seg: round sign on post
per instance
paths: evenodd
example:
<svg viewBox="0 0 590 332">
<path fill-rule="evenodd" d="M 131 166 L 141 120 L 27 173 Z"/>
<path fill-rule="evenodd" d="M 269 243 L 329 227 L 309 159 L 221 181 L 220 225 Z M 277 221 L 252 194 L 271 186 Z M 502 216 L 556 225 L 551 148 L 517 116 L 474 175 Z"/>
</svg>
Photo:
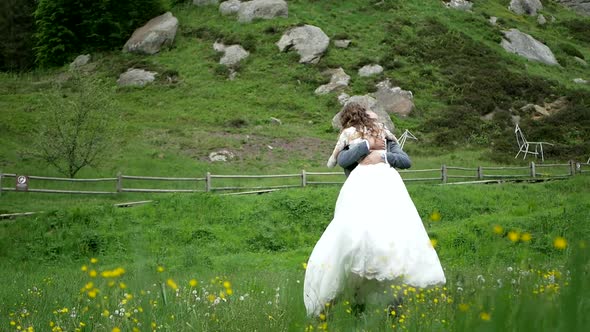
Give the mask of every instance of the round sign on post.
<svg viewBox="0 0 590 332">
<path fill-rule="evenodd" d="M 27 191 L 28 189 L 28 177 L 24 175 L 18 175 L 16 178 L 16 190 L 19 191 Z"/>
</svg>

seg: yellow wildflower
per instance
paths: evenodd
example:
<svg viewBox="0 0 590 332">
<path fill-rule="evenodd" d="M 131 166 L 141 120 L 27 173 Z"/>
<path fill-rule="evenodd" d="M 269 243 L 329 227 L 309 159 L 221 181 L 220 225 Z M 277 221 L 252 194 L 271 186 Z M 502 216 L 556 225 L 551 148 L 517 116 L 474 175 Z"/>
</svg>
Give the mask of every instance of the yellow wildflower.
<svg viewBox="0 0 590 332">
<path fill-rule="evenodd" d="M 494 233 L 500 235 L 503 233 L 503 229 L 502 226 L 498 225 L 494 225 L 493 230 Z"/>
<path fill-rule="evenodd" d="M 160 272 L 164 272 L 165 268 L 164 270 L 164 267 L 160 266 L 157 266 L 157 272 L 162 273 Z"/>
<path fill-rule="evenodd" d="M 567 246 L 567 242 L 565 239 L 565 238 L 559 236 L 555 238 L 553 244 L 556 249 L 562 250 L 566 248 Z"/>
<path fill-rule="evenodd" d="M 96 277 L 97 275 L 97 271 L 93 269 L 94 270 L 90 270 L 88 274 L 89 274 L 90 277 Z"/>
<path fill-rule="evenodd" d="M 519 240 L 520 236 L 518 232 L 514 231 L 510 231 L 508 234 L 508 236 L 509 240 L 513 242 L 517 242 Z"/>
<path fill-rule="evenodd" d="M 319 315 L 320 320 L 324 321 L 325 319 L 326 321 L 326 315 L 322 313 Z"/>
<path fill-rule="evenodd" d="M 90 261 L 92 264 L 96 264 L 98 261 L 99 260 L 95 258 L 91 258 Z"/>
<path fill-rule="evenodd" d="M 81 268 L 81 271 L 86 272 L 88 269 L 89 268 L 85 265 L 84 264 Z"/>
<path fill-rule="evenodd" d="M 437 209 L 430 214 L 429 219 L 434 222 L 437 222 L 441 220 L 441 215 L 439 211 Z"/>
<path fill-rule="evenodd" d="M 524 242 L 530 242 L 532 238 L 531 234 L 527 232 L 526 232 L 521 235 L 521 240 Z"/>
<path fill-rule="evenodd" d="M 480 314 L 480 318 L 485 321 L 489 321 L 491 319 L 491 315 L 489 313 L 485 312 L 481 312 Z"/>
<path fill-rule="evenodd" d="M 120 328 L 116 327 L 115 326 L 112 330 L 112 332 L 121 332 Z"/>
<path fill-rule="evenodd" d="M 119 284 L 119 288 L 123 289 L 127 288 L 127 286 L 124 282 L 120 282 Z"/>
<path fill-rule="evenodd" d="M 231 283 L 228 281 L 224 281 L 223 284 L 224 288 L 229 289 L 227 288 L 231 288 Z"/>
<path fill-rule="evenodd" d="M 458 306 L 459 310 L 463 312 L 465 312 L 469 309 L 469 305 L 464 303 L 460 303 Z"/>
<path fill-rule="evenodd" d="M 173 281 L 174 280 L 170 278 L 168 279 L 167 280 L 167 285 L 171 288 L 175 290 L 179 289 L 178 288 L 177 284 Z"/>
<path fill-rule="evenodd" d="M 304 262 L 302 264 L 303 269 L 307 269 L 307 264 L 308 263 Z"/>
<path fill-rule="evenodd" d="M 438 242 L 437 239 L 430 239 L 430 245 L 433 247 L 431 248 L 435 248 Z"/>
<path fill-rule="evenodd" d="M 198 284 L 197 280 L 196 279 L 192 279 L 189 281 L 189 285 L 192 287 L 196 287 Z"/>
</svg>

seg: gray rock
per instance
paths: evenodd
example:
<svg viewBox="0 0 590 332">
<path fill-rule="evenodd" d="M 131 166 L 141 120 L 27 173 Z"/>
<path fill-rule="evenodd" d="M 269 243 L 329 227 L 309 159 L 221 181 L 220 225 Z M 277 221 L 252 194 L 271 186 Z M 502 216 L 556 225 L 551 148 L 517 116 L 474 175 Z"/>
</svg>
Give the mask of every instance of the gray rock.
<svg viewBox="0 0 590 332">
<path fill-rule="evenodd" d="M 123 52 L 128 52 L 144 54 L 154 54 L 160 51 L 163 46 L 170 45 L 173 43 L 178 26 L 178 19 L 169 12 L 152 19 L 140 28 L 136 29 L 129 40 L 125 44 L 123 48 Z"/>
<path fill-rule="evenodd" d="M 288 6 L 286 1 L 282 0 L 254 0 L 252 1 L 242 2 L 237 14 L 238 14 L 238 21 L 246 23 L 250 22 L 255 19 L 273 19 L 279 17 L 288 17 Z"/>
<path fill-rule="evenodd" d="M 358 74 L 358 75 L 362 77 L 366 77 L 375 75 L 379 74 L 383 72 L 383 67 L 377 64 L 372 64 L 374 65 L 366 65 L 359 69 Z"/>
<path fill-rule="evenodd" d="M 193 0 L 193 2 L 192 3 L 197 6 L 215 5 L 217 5 L 219 2 L 219 0 Z"/>
<path fill-rule="evenodd" d="M 225 1 L 220 4 L 219 9 L 220 13 L 223 15 L 232 15 L 237 14 L 239 10 L 242 3 L 238 0 L 231 0 L 229 1 Z"/>
<path fill-rule="evenodd" d="M 316 89 L 315 92 L 316 95 L 322 95 L 341 90 L 347 87 L 350 80 L 350 76 L 346 74 L 342 68 L 335 69 L 331 69 L 324 72 L 325 75 L 330 75 L 331 79 L 329 83 L 321 86 Z"/>
<path fill-rule="evenodd" d="M 536 16 L 538 11 L 543 9 L 543 6 L 540 0 L 511 0 L 509 7 L 510 10 L 519 15 L 523 15 L 524 14 L 532 16 Z"/>
<path fill-rule="evenodd" d="M 573 10 L 579 14 L 582 15 L 586 16 L 590 16 L 590 0 L 556 0 L 556 1 Z"/>
<path fill-rule="evenodd" d="M 585 67 L 589 66 L 588 65 L 586 61 L 585 60 L 578 57 L 574 57 L 574 60 L 581 65 Z"/>
<path fill-rule="evenodd" d="M 216 42 L 213 47 L 216 51 L 220 52 L 224 52 L 224 54 L 220 60 L 219 63 L 226 66 L 230 67 L 234 67 L 242 60 L 248 57 L 250 53 L 244 49 L 241 45 L 234 45 L 226 46 L 220 43 Z"/>
<path fill-rule="evenodd" d="M 124 73 L 122 73 L 117 81 L 118 86 L 143 86 L 154 81 L 155 77 L 158 73 L 156 72 L 152 72 L 141 69 L 130 68 Z"/>
<path fill-rule="evenodd" d="M 318 63 L 321 57 L 328 47 L 330 39 L 320 28 L 310 25 L 306 25 L 293 28 L 287 31 L 276 44 L 279 48 L 280 51 L 287 51 L 291 48 L 295 48 L 300 56 L 300 63 Z"/>
<path fill-rule="evenodd" d="M 234 159 L 235 157 L 234 153 L 228 150 L 225 149 L 214 152 L 210 152 L 209 157 L 210 161 L 215 162 L 226 162 L 226 161 Z"/>
<path fill-rule="evenodd" d="M 346 39 L 343 39 L 339 40 L 334 40 L 334 46 L 340 48 L 348 48 L 351 42 L 351 40 Z"/>
<path fill-rule="evenodd" d="M 373 95 L 376 99 L 377 103 L 376 107 L 384 111 L 389 114 L 396 114 L 404 117 L 409 115 L 414 110 L 413 95 L 411 91 L 402 90 L 400 87 L 392 87 L 389 79 L 376 84 L 377 90 Z"/>
<path fill-rule="evenodd" d="M 498 18 L 494 16 L 493 16 L 489 18 L 489 22 L 493 25 L 497 25 L 497 22 Z"/>
<path fill-rule="evenodd" d="M 87 55 L 81 55 L 77 56 L 74 60 L 69 66 L 71 70 L 77 69 L 85 65 L 90 61 L 91 57 L 89 54 L 85 54 Z"/>
<path fill-rule="evenodd" d="M 539 25 L 545 25 L 547 22 L 546 18 L 541 14 L 540 13 L 537 17 L 537 21 Z"/>
<path fill-rule="evenodd" d="M 353 96 L 349 98 L 345 99 L 343 98 L 341 103 L 344 105 L 351 102 L 355 102 L 360 104 L 366 108 L 366 109 L 374 111 L 378 116 L 378 121 L 384 124 L 386 128 L 393 132 L 394 128 L 394 125 L 390 117 L 383 109 L 379 108 L 377 104 L 377 100 L 369 95 L 364 95 L 360 96 Z M 332 123 L 332 127 L 337 130 L 341 130 L 340 117 L 342 110 L 333 116 Z M 339 96 L 339 100 L 341 99 Z"/>
<path fill-rule="evenodd" d="M 474 4 L 469 1 L 463 0 L 452 0 L 448 2 L 447 1 L 446 6 L 449 8 L 460 10 L 467 11 L 471 9 L 473 5 Z"/>
<path fill-rule="evenodd" d="M 572 80 L 574 81 L 572 82 L 579 84 L 588 84 L 588 81 L 584 79 L 580 78 L 576 78 Z"/>
<path fill-rule="evenodd" d="M 282 125 L 282 121 L 280 119 L 273 117 L 270 118 L 270 123 L 276 125 Z"/>
<path fill-rule="evenodd" d="M 559 65 L 553 53 L 548 47 L 527 34 L 523 33 L 516 29 L 510 29 L 509 31 L 505 31 L 504 34 L 506 38 L 502 40 L 501 45 L 506 51 L 517 54 L 533 61 L 538 61 L 550 65 Z"/>
</svg>

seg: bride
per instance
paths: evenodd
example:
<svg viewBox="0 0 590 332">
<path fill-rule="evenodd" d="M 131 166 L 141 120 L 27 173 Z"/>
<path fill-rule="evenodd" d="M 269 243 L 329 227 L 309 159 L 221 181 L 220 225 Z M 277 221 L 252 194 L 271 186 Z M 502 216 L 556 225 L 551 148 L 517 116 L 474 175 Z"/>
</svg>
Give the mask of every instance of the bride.
<svg viewBox="0 0 590 332">
<path fill-rule="evenodd" d="M 336 299 L 346 288 L 354 290 L 355 296 L 366 296 L 365 292 L 380 294 L 392 284 L 405 284 L 422 288 L 446 283 L 445 276 L 436 252 L 432 245 L 413 202 L 398 172 L 384 162 L 368 165 L 361 162 L 351 173 L 341 188 L 335 207 L 334 217 L 315 246 L 307 264 L 304 286 L 304 301 L 308 316 L 318 316 L 324 309 L 325 305 Z M 365 108 L 356 103 L 350 103 L 345 106 L 341 115 L 342 130 L 335 148 L 328 162 L 328 167 L 334 167 L 339 153 L 346 146 L 364 140 L 371 142 L 386 139 L 395 139 L 391 133 L 371 117 Z M 362 302 L 364 298 L 355 299 Z"/>
</svg>

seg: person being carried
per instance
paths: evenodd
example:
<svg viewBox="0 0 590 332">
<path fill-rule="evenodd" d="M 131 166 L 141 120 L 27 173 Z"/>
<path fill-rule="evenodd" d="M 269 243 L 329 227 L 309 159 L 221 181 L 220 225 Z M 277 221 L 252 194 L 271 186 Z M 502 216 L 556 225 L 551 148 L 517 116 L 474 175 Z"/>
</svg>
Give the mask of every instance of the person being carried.
<svg viewBox="0 0 590 332">
<path fill-rule="evenodd" d="M 406 169 L 411 167 L 411 161 L 408 155 L 401 148 L 398 141 L 395 136 L 391 135 L 384 140 L 379 139 L 375 140 L 362 139 L 355 143 L 349 144 L 343 147 L 339 153 L 337 159 L 337 164 L 343 168 L 347 178 L 358 164 L 366 165 L 384 162 L 395 168 L 402 169 Z M 369 117 L 376 120 L 378 118 L 375 112 L 368 110 Z"/>
</svg>

